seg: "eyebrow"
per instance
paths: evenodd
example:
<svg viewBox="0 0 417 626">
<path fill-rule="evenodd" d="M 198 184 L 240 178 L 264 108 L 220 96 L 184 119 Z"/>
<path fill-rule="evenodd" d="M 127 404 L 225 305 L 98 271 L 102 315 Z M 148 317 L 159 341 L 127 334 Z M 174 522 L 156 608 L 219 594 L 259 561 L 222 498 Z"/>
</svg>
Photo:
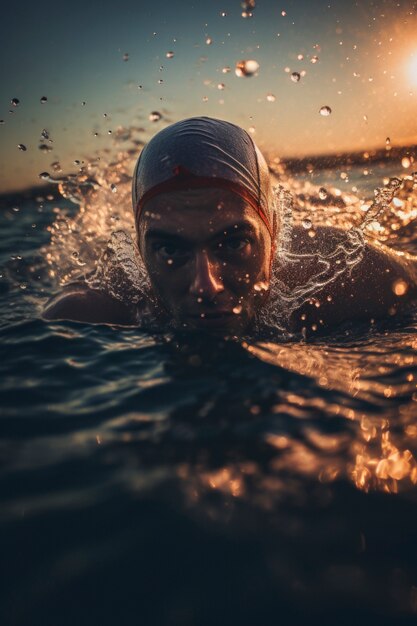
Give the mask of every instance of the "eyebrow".
<svg viewBox="0 0 417 626">
<path fill-rule="evenodd" d="M 254 229 L 252 225 L 245 222 L 239 223 L 234 222 L 233 224 L 227 225 L 220 230 L 210 235 L 208 242 L 211 241 L 221 238 L 221 237 L 233 235 L 254 234 Z M 186 243 L 191 241 L 187 238 L 176 233 L 172 233 L 159 228 L 149 228 L 145 234 L 145 239 L 157 239 L 157 238 Z"/>
</svg>

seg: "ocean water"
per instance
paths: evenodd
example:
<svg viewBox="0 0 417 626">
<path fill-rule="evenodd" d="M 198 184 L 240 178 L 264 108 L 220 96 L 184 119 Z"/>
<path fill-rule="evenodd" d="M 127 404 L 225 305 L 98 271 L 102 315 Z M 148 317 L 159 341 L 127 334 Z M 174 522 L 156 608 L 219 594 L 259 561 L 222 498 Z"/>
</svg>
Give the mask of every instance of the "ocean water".
<svg viewBox="0 0 417 626">
<path fill-rule="evenodd" d="M 109 290 L 118 282 L 131 287 L 130 298 L 144 284 L 126 247 L 116 247 L 122 230 L 125 244 L 132 232 L 127 167 L 100 166 L 62 183 L 50 193 L 4 200 L 1 216 L 1 416 L 0 421 L 1 625 L 137 624 L 171 625 L 344 623 L 415 624 L 417 613 L 417 311 L 364 325 L 346 325 L 327 336 L 291 336 L 278 327 L 267 338 L 254 336 L 241 340 L 199 339 L 165 329 L 151 331 L 67 322 L 47 323 L 40 318 L 44 301 L 63 284 L 87 269 L 95 269 L 94 280 Z M 292 221 L 337 224 L 347 228 L 362 224 L 377 189 L 396 175 L 404 179 L 396 194 L 367 225 L 367 234 L 401 250 L 417 254 L 417 195 L 411 175 L 399 163 L 345 169 L 341 166 L 295 176 L 276 170 L 284 187 L 293 197 Z M 119 234 L 110 246 L 106 243 L 114 230 Z"/>
</svg>

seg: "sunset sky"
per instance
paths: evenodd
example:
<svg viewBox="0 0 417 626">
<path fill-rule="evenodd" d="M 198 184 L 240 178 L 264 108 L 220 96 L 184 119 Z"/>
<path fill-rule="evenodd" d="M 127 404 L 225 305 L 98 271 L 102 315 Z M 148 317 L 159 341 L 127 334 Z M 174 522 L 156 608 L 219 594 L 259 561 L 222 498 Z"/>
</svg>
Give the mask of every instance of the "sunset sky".
<svg viewBox="0 0 417 626">
<path fill-rule="evenodd" d="M 389 136 L 393 146 L 417 142 L 417 2 L 405 1 L 349 2 L 345 0 L 257 0 L 252 17 L 242 17 L 241 0 L 194 2 L 157 0 L 89 3 L 76 1 L 69 3 L 10 3 L 3 9 L 0 27 L 2 46 L 0 73 L 1 87 L 0 112 L 0 191 L 12 191 L 39 184 L 39 172 L 51 171 L 51 162 L 59 161 L 64 172 L 77 171 L 73 161 L 87 159 L 112 147 L 112 137 L 107 131 L 137 123 L 144 128 L 144 141 L 167 123 L 189 116 L 208 115 L 235 122 L 253 133 L 254 140 L 269 153 L 287 157 L 382 147 Z M 260 68 L 254 77 L 236 77 L 236 61 L 256 60 Z M 41 134 L 45 128 L 54 143 L 42 142 L 53 149 L 47 152 L 39 149 Z M 148 119 L 153 110 L 164 115 L 157 123 Z M 319 112 L 322 106 L 331 107 L 331 114 L 323 117 Z M 292 72 L 305 73 L 297 83 L 291 78 Z M 10 102 L 16 97 L 20 102 L 16 107 Z"/>
</svg>

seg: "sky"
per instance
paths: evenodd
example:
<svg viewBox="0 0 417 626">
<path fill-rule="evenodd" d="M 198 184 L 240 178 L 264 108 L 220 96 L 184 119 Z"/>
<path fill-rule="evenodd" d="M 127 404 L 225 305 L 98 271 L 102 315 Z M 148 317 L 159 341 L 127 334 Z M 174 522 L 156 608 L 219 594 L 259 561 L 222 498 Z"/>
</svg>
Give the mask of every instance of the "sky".
<svg viewBox="0 0 417 626">
<path fill-rule="evenodd" d="M 58 161 L 64 172 L 76 171 L 75 161 L 90 159 L 112 148 L 112 134 L 120 126 L 140 125 L 144 142 L 167 124 L 189 116 L 207 115 L 232 121 L 247 129 L 264 152 L 283 158 L 369 149 L 384 146 L 388 136 L 393 147 L 417 142 L 417 2 L 397 0 L 354 1 L 338 0 L 257 0 L 251 17 L 243 17 L 242 0 L 181 1 L 169 3 L 165 0 L 108 2 L 22 2 L 2 8 L 0 72 L 0 193 L 19 190 L 40 184 L 39 173 L 51 170 L 51 163 Z M 260 64 L 255 76 L 236 77 L 235 66 L 240 60 L 253 60 Z M 159 122 L 148 119 L 153 110 L 163 114 Z M 326 117 L 319 113 L 323 106 L 332 110 Z M 298 81 L 292 79 L 294 71 L 301 75 Z M 52 150 L 38 149 L 43 143 Z"/>
</svg>

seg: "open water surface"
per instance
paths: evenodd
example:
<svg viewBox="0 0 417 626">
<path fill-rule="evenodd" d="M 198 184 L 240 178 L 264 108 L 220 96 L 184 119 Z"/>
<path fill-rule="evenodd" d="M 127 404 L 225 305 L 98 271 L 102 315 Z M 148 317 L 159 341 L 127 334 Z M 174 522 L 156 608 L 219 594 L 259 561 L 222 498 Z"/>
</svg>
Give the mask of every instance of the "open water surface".
<svg viewBox="0 0 417 626">
<path fill-rule="evenodd" d="M 97 236 L 85 216 L 91 214 L 91 197 L 75 205 L 57 193 L 49 197 L 22 197 L 3 206 L 1 217 L 1 448 L 1 624 L 22 626 L 92 624 L 197 625 L 344 623 L 415 624 L 417 610 L 417 314 L 339 329 L 330 336 L 292 337 L 279 332 L 271 339 L 221 340 L 159 332 L 66 322 L 45 323 L 40 317 L 43 302 L 90 259 L 86 241 Z M 300 221 L 310 214 L 320 221 L 330 215 L 357 223 L 360 202 L 335 203 L 339 169 L 287 181 Z M 370 227 L 386 243 L 415 254 L 416 190 L 405 183 L 390 206 Z M 400 173 L 393 167 L 365 179 L 362 170 L 350 170 L 350 185 L 362 185 L 359 195 L 370 197 L 383 178 Z M 120 179 L 110 201 L 117 207 L 126 202 L 128 181 Z M 322 185 L 328 185 L 330 197 L 322 207 L 311 198 Z M 110 229 L 124 216 L 110 215 Z"/>
</svg>

